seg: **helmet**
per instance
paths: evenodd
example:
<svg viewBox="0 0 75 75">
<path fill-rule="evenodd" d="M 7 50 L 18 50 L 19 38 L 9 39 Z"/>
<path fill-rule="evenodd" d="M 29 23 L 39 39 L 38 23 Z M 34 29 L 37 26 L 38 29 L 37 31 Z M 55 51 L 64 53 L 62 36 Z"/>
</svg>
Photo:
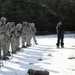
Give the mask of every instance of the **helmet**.
<svg viewBox="0 0 75 75">
<path fill-rule="evenodd" d="M 35 25 L 35 23 L 32 23 L 31 26 L 34 27 Z"/>
<path fill-rule="evenodd" d="M 15 22 L 11 22 L 12 26 L 15 26 Z"/>
<path fill-rule="evenodd" d="M 7 25 L 7 29 L 8 27 L 11 28 L 12 26 L 11 22 L 8 22 Z"/>
<path fill-rule="evenodd" d="M 7 25 L 10 25 L 11 22 L 8 22 Z"/>
<path fill-rule="evenodd" d="M 1 17 L 1 22 L 6 22 L 6 18 L 5 17 Z"/>
<path fill-rule="evenodd" d="M 26 21 L 22 23 L 24 24 L 22 25 L 27 25 L 29 23 Z"/>
<path fill-rule="evenodd" d="M 23 24 L 19 23 L 15 26 L 18 28 L 22 28 L 22 25 Z"/>
<path fill-rule="evenodd" d="M 32 23 L 27 24 L 30 26 Z"/>
</svg>

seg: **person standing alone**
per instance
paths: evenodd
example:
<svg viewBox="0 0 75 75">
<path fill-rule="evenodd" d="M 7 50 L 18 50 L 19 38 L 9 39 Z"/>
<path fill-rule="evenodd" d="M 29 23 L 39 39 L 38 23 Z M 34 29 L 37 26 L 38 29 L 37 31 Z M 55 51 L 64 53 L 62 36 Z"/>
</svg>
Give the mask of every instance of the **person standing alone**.
<svg viewBox="0 0 75 75">
<path fill-rule="evenodd" d="M 59 47 L 60 43 L 61 44 L 61 48 L 64 48 L 64 40 L 63 42 L 64 36 L 64 27 L 61 21 L 60 20 L 57 24 L 56 28 L 57 36 L 57 41 L 56 45 L 58 49 Z"/>
</svg>

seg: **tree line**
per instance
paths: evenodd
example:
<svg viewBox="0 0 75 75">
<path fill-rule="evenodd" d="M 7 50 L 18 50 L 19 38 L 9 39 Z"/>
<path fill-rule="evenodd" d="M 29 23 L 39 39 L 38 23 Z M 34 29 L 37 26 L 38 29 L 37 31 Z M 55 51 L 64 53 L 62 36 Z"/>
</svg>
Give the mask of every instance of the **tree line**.
<svg viewBox="0 0 75 75">
<path fill-rule="evenodd" d="M 57 32 L 56 31 L 56 25 L 58 21 L 62 20 L 64 25 L 65 25 L 65 31 L 74 31 L 75 25 L 74 26 L 75 22 L 75 0 L 0 0 L 0 17 L 4 16 L 5 17 L 7 18 L 7 21 L 13 21 L 17 24 L 19 22 L 27 21 L 32 23 L 33 22 L 36 24 L 37 32 L 38 30 L 37 34 L 53 33 Z"/>
</svg>

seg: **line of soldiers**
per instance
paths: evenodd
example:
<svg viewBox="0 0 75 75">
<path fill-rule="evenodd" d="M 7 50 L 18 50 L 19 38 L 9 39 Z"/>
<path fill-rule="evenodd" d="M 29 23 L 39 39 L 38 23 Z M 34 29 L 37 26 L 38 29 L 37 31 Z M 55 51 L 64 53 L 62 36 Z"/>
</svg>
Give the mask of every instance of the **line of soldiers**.
<svg viewBox="0 0 75 75">
<path fill-rule="evenodd" d="M 11 53 L 9 49 L 11 43 L 11 46 L 12 54 L 17 53 L 15 52 L 20 51 L 19 44 L 20 46 L 20 44 L 19 40 L 21 36 L 22 38 L 22 48 L 26 48 L 30 46 L 31 46 L 31 41 L 32 37 L 35 43 L 36 44 L 37 44 L 36 37 L 35 39 L 35 34 L 37 30 L 36 31 L 35 23 L 29 23 L 26 21 L 21 24 L 22 23 L 18 23 L 16 26 L 15 22 L 10 22 L 6 23 L 7 19 L 5 17 L 1 17 L 0 22 L 0 59 L 4 60 L 8 60 L 10 58 L 7 56 L 11 56 Z"/>
</svg>

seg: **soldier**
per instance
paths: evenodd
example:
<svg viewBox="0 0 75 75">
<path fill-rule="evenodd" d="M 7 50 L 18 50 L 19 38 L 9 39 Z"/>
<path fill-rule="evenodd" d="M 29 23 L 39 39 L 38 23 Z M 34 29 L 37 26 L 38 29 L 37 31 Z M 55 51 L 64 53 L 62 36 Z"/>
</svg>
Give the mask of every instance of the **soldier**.
<svg viewBox="0 0 75 75">
<path fill-rule="evenodd" d="M 0 30 L 0 59 L 1 57 L 1 49 L 3 52 L 3 60 L 9 59 L 6 55 L 6 18 L 5 17 L 1 17 L 1 21 Z"/>
<path fill-rule="evenodd" d="M 16 51 L 20 51 L 19 44 L 20 46 L 20 44 L 19 40 L 22 32 L 21 33 L 22 25 L 23 24 L 18 23 L 16 26 L 15 38 L 17 39 L 15 41 L 16 45 L 15 43 L 16 47 Z"/>
<path fill-rule="evenodd" d="M 2 34 L 4 31 L 3 27 L 2 26 L 2 22 L 0 22 L 0 60 L 2 57 L 2 53 L 3 49 L 2 51 L 3 47 L 3 44 L 2 43 L 5 36 L 6 35 Z"/>
<path fill-rule="evenodd" d="M 11 56 L 11 52 L 9 51 L 11 40 L 11 32 L 10 34 L 12 26 L 11 22 L 8 22 L 6 28 L 7 28 L 6 33 L 6 52 L 7 56 Z"/>
<path fill-rule="evenodd" d="M 22 26 L 23 24 L 22 29 L 22 36 L 21 34 L 22 40 L 22 46 L 23 48 L 27 48 L 26 45 L 27 42 L 26 41 L 27 30 L 28 22 L 27 21 L 23 22 Z"/>
<path fill-rule="evenodd" d="M 61 21 L 60 20 L 57 24 L 56 28 L 57 32 L 57 44 L 56 42 L 57 48 L 59 48 L 60 40 L 61 42 L 61 46 L 63 49 L 64 45 L 64 41 L 63 43 L 64 35 L 64 27 Z"/>
<path fill-rule="evenodd" d="M 34 41 L 36 45 L 38 44 L 36 39 L 35 34 L 37 31 L 35 25 L 35 23 L 33 23 L 31 24 L 32 28 L 32 33 L 31 33 Z"/>
<path fill-rule="evenodd" d="M 15 35 L 15 30 L 16 32 L 15 23 L 13 22 L 11 22 L 12 26 L 10 33 L 11 35 L 11 47 L 13 55 L 15 52 L 16 54 L 16 45 L 15 40 L 16 42 Z"/>
<path fill-rule="evenodd" d="M 32 34 L 31 35 L 32 29 L 31 24 L 33 23 L 29 23 L 27 27 L 26 41 L 27 42 L 26 45 L 27 47 L 31 46 L 31 42 Z"/>
</svg>

